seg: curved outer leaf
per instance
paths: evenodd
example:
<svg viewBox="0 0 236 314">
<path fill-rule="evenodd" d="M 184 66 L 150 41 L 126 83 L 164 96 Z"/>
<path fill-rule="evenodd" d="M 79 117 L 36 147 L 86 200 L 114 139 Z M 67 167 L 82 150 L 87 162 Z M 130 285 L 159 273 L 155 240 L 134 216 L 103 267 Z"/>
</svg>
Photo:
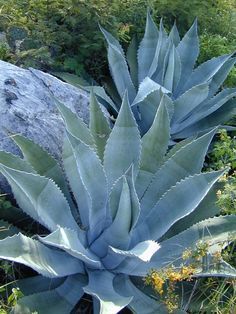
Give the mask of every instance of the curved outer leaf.
<svg viewBox="0 0 236 314">
<path fill-rule="evenodd" d="M 181 95 L 178 99 L 174 101 L 174 113 L 172 119 L 172 129 L 174 129 L 175 125 L 179 126 L 177 125 L 185 118 L 190 114 L 192 110 L 196 109 L 208 96 L 209 90 L 209 86 L 210 82 L 208 82 L 195 86 Z"/>
<path fill-rule="evenodd" d="M 108 45 L 112 45 L 120 52 L 123 57 L 125 57 L 124 51 L 123 50 L 119 42 L 114 36 L 99 25 L 100 29 L 102 32 L 106 40 Z"/>
<path fill-rule="evenodd" d="M 200 172 L 203 164 L 208 147 L 214 135 L 216 130 L 215 129 L 195 140 L 192 140 L 189 144 L 188 142 L 170 157 L 156 173 L 147 189 L 143 194 L 140 199 L 141 209 L 139 222 L 141 222 L 164 193 L 173 186 L 179 181 L 190 175 L 193 175 Z"/>
<path fill-rule="evenodd" d="M 179 138 L 185 138 L 199 133 L 200 132 L 208 130 L 211 128 L 221 124 L 228 121 L 235 115 L 236 115 L 236 103 L 235 99 L 232 99 L 228 101 L 217 110 L 205 118 L 187 127 L 181 131 L 176 133 L 172 134 L 172 139 Z"/>
<path fill-rule="evenodd" d="M 106 207 L 108 198 L 107 181 L 102 165 L 98 157 L 94 151 L 87 145 L 77 139 L 68 133 L 67 135 L 71 145 L 75 158 L 79 175 L 84 186 L 88 194 L 91 201 L 91 205 L 88 212 L 85 214 L 88 216 L 89 228 L 88 233 L 89 241 L 93 241 L 102 231 L 106 225 L 107 211 Z"/>
<path fill-rule="evenodd" d="M 57 162 L 53 157 L 37 144 L 23 136 L 18 135 L 14 135 L 12 138 L 19 147 L 24 155 L 24 159 L 30 164 L 39 175 L 48 177 L 52 179 L 58 186 L 66 197 L 70 205 L 71 209 L 73 208 L 73 213 L 77 216 L 76 210 L 73 202 L 71 198 L 69 190 L 62 171 Z"/>
<path fill-rule="evenodd" d="M 128 306 L 130 309 L 136 313 L 149 314 L 159 313 L 160 314 L 167 314 L 168 312 L 164 305 L 156 300 L 150 297 L 144 293 L 139 289 L 132 283 L 128 276 L 123 275 L 119 275 L 115 277 L 114 282 L 114 286 L 118 292 L 119 291 L 123 295 L 127 297 L 131 295 L 134 297 L 132 299 Z"/>
<path fill-rule="evenodd" d="M 138 74 L 139 82 L 142 82 L 145 77 L 147 76 L 153 60 L 155 53 L 158 40 L 158 30 L 154 22 L 153 21 L 149 11 L 148 10 L 147 15 L 145 33 L 138 50 L 138 69 L 139 73 Z"/>
<path fill-rule="evenodd" d="M 94 139 L 86 125 L 82 120 L 81 118 L 80 118 L 67 107 L 61 103 L 57 101 L 56 100 L 56 104 L 59 111 L 64 121 L 66 128 L 72 135 L 80 140 L 86 144 L 92 146 L 94 146 Z"/>
<path fill-rule="evenodd" d="M 194 86 L 208 81 L 212 79 L 218 72 L 226 62 L 230 59 L 232 55 L 230 54 L 228 55 L 224 55 L 216 58 L 212 58 L 212 59 L 207 61 L 200 65 L 193 71 L 191 75 L 186 82 L 186 83 L 181 90 L 181 92 L 183 92 L 189 89 Z"/>
<path fill-rule="evenodd" d="M 126 90 L 128 91 L 128 95 L 130 103 L 134 100 L 136 93 L 136 91 L 133 83 L 131 79 L 127 64 L 125 58 L 115 46 L 111 44 L 109 44 L 108 51 L 108 58 L 110 70 L 112 76 L 116 86 L 118 92 L 121 98 L 123 98 Z"/>
<path fill-rule="evenodd" d="M 217 181 L 224 171 L 217 171 L 219 172 L 203 173 L 189 177 L 179 182 L 163 195 L 163 196 L 150 211 L 141 224 L 138 224 L 134 231 L 134 237 L 135 241 L 142 241 L 148 239 L 158 239 L 164 235 L 175 222 L 193 212 L 206 195 L 214 183 Z"/>
<path fill-rule="evenodd" d="M 8 237 L 3 240 L 0 240 L 0 258 L 20 263 L 30 267 L 39 273 L 46 277 L 54 278 L 58 277 L 62 277 L 77 273 L 84 273 L 83 268 L 81 263 L 76 259 L 63 252 L 51 249 L 41 243 L 37 241 L 27 237 L 20 233 L 12 237 Z"/>
<path fill-rule="evenodd" d="M 139 84 L 138 81 L 138 65 L 137 54 L 138 44 L 136 36 L 134 36 L 131 41 L 127 51 L 127 61 L 129 66 L 131 78 L 133 82 L 136 89 L 137 89 Z"/>
<path fill-rule="evenodd" d="M 194 276 L 195 278 L 204 277 L 215 277 L 234 278 L 235 280 L 236 276 L 236 269 L 232 266 L 226 262 L 222 260 L 216 264 L 211 256 L 208 256 L 207 258 L 207 262 L 206 264 L 205 262 L 204 269 L 200 269 Z"/>
<path fill-rule="evenodd" d="M 124 174 L 132 163 L 134 167 L 134 174 L 136 177 L 140 156 L 141 144 L 139 131 L 136 122 L 132 113 L 128 102 L 127 95 L 125 95 L 118 117 L 106 145 L 104 156 L 104 167 L 106 175 L 108 179 L 108 187 L 112 188 L 111 187 L 114 182 Z M 132 145 L 132 151 L 130 148 Z"/>
<path fill-rule="evenodd" d="M 71 312 L 83 295 L 83 286 L 85 286 L 87 282 L 86 277 L 82 275 L 73 275 L 75 276 L 70 276 L 59 286 L 54 289 L 34 294 L 21 298 L 17 303 L 13 310 L 13 314 L 31 314 L 32 312 L 36 312 L 39 314 L 49 313 L 52 314 L 67 314 L 71 313 Z"/>
<path fill-rule="evenodd" d="M 78 226 L 75 221 L 71 213 L 70 208 L 64 196 L 60 190 L 52 180 L 38 175 L 9 168 L 1 164 L 0 166 L 0 170 L 7 179 L 12 189 L 14 195 L 18 203 L 22 210 L 34 219 L 52 231 L 56 230 L 58 225 L 78 230 Z"/>
<path fill-rule="evenodd" d="M 176 24 L 176 22 L 175 22 L 169 34 L 169 37 L 172 41 L 175 47 L 177 47 L 178 46 L 180 42 L 180 38 L 178 30 Z"/>
<path fill-rule="evenodd" d="M 98 268 L 96 269 L 102 268 L 101 262 L 100 262 L 98 258 L 87 249 L 86 250 L 79 238 L 77 233 L 73 230 L 65 228 L 58 227 L 58 229 L 52 233 L 45 237 L 39 237 L 39 240 L 43 243 L 50 246 L 54 246 L 55 247 L 63 250 L 74 257 L 75 257 L 82 261 L 88 265 L 93 268 Z"/>
<path fill-rule="evenodd" d="M 199 43 L 197 31 L 197 20 L 195 20 L 193 24 L 189 30 L 185 35 L 177 47 L 177 50 L 179 54 L 181 62 L 181 75 L 177 90 L 177 95 L 181 90 L 183 85 L 188 79 L 190 74 L 191 74 L 198 56 L 199 52 Z"/>
<path fill-rule="evenodd" d="M 89 274 L 89 281 L 88 285 L 83 290 L 99 300 L 100 304 L 100 309 L 99 313 L 93 313 L 96 314 L 115 314 L 119 312 L 123 308 L 129 304 L 132 299 L 132 296 L 125 297 L 116 292 L 113 285 L 113 281 L 116 276 L 110 272 L 104 271 L 89 271 L 88 276 Z"/>
<path fill-rule="evenodd" d="M 178 128 L 176 129 L 179 131 L 183 130 L 185 128 L 190 125 L 195 123 L 200 120 L 208 116 L 225 104 L 226 102 L 236 96 L 236 88 L 232 88 L 230 89 L 226 89 L 219 93 L 214 97 L 210 100 L 205 103 L 204 105 L 200 106 L 199 110 L 190 116 L 181 123 L 180 123 Z M 177 130 L 173 130 L 174 132 Z"/>
<path fill-rule="evenodd" d="M 176 90 L 178 84 L 181 76 L 181 62 L 179 54 L 176 48 L 175 48 L 173 44 L 171 49 L 170 47 L 170 52 L 168 57 L 168 61 L 166 67 L 166 71 L 165 69 L 163 80 L 163 84 L 168 90 L 172 91 Z"/>
<path fill-rule="evenodd" d="M 0 164 L 2 164 L 10 168 L 14 168 L 14 169 L 22 171 L 31 173 L 35 173 L 35 171 L 30 164 L 26 161 L 22 159 L 18 156 L 16 156 L 8 152 L 2 151 L 0 151 Z"/>
<path fill-rule="evenodd" d="M 0 240 L 1 240 L 9 236 L 12 236 L 19 232 L 19 229 L 11 224 L 10 224 L 7 222 L 3 220 L 0 220 Z"/>
<path fill-rule="evenodd" d="M 150 183 L 151 179 L 153 175 L 158 169 L 162 163 L 163 159 L 168 147 L 170 134 L 169 119 L 167 109 L 165 104 L 169 101 L 166 99 L 164 95 L 157 110 L 155 118 L 151 127 L 147 133 L 142 137 L 142 147 L 141 154 L 140 169 L 135 183 L 138 195 L 142 195 Z"/>
<path fill-rule="evenodd" d="M 130 275 L 141 276 L 145 276 L 152 269 L 160 269 L 168 266 L 172 264 L 177 267 L 180 266 L 183 261 L 181 257 L 183 252 L 188 248 L 194 250 L 196 249 L 196 244 L 200 241 L 207 242 L 210 246 L 211 254 L 222 249 L 222 244 L 225 240 L 225 245 L 231 241 L 229 240 L 236 235 L 235 225 L 236 223 L 236 215 L 231 215 L 229 216 L 223 216 L 211 218 L 200 222 L 194 225 L 188 229 L 169 239 L 160 243 L 161 247 L 154 255 L 149 263 L 141 263 L 131 258 L 127 258 L 116 270 L 116 272 L 122 272 Z"/>
<path fill-rule="evenodd" d="M 93 135 L 99 158 L 103 161 L 103 157 L 106 143 L 111 131 L 107 120 L 103 113 L 97 100 L 92 90 L 90 98 L 90 117 L 89 128 L 92 135 Z"/>
</svg>

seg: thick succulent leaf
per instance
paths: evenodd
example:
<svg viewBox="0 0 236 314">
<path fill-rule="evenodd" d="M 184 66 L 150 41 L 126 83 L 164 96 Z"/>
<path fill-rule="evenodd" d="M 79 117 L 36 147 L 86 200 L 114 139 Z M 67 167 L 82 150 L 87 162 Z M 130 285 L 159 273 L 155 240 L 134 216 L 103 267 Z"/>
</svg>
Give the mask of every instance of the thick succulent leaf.
<svg viewBox="0 0 236 314">
<path fill-rule="evenodd" d="M 149 70 L 148 75 L 149 77 L 155 79 L 153 80 L 163 85 L 162 79 L 165 66 L 163 66 L 165 60 L 165 56 L 169 53 L 170 44 L 171 42 L 168 38 L 166 33 L 164 29 L 162 20 L 161 18 L 160 24 L 159 35 L 155 53 L 152 63 Z"/>
<path fill-rule="evenodd" d="M 11 187 L 18 204 L 23 211 L 37 221 L 52 231 L 56 230 L 58 225 L 78 230 L 78 227 L 71 213 L 70 208 L 66 199 L 55 183 L 50 179 L 38 175 L 9 168 L 1 164 L 0 166 L 0 170 L 7 179 Z"/>
<path fill-rule="evenodd" d="M 164 305 L 151 297 L 144 293 L 132 283 L 128 276 L 123 275 L 115 276 L 114 285 L 116 289 L 116 290 L 126 297 L 131 296 L 129 295 L 134 296 L 128 306 L 134 313 L 151 314 L 157 313 L 162 314 L 167 314 L 168 312 Z"/>
<path fill-rule="evenodd" d="M 220 209 L 218 205 L 216 204 L 217 200 L 217 196 L 216 195 L 218 188 L 216 183 L 211 189 L 206 196 L 194 211 L 190 214 L 182 219 L 181 219 L 172 226 L 165 235 L 164 239 L 170 238 L 176 235 L 192 226 L 192 225 L 197 223 L 201 221 L 215 216 L 220 214 Z"/>
<path fill-rule="evenodd" d="M 166 101 L 165 102 L 165 97 L 164 95 L 157 110 L 155 118 L 151 127 L 147 133 L 142 137 L 142 145 L 140 165 L 140 169 L 148 171 L 152 173 L 156 172 L 163 160 L 165 154 L 167 150 L 169 141 L 170 134 L 169 121 L 168 113 L 165 105 Z"/>
<path fill-rule="evenodd" d="M 107 120 L 103 113 L 97 100 L 92 91 L 90 101 L 90 119 L 89 126 L 91 134 L 93 135 L 99 158 L 103 161 L 103 157 L 106 143 L 111 131 Z"/>
<path fill-rule="evenodd" d="M 89 274 L 89 281 L 88 285 L 84 287 L 84 291 L 89 294 L 98 299 L 100 303 L 100 309 L 99 313 L 93 313 L 96 314 L 115 314 L 119 312 L 123 308 L 129 304 L 132 299 L 133 298 L 129 296 L 125 297 L 121 295 L 114 289 L 113 282 L 115 275 L 109 272 L 105 271 L 89 271 L 88 276 Z"/>
<path fill-rule="evenodd" d="M 87 86 L 82 88 L 91 94 L 92 90 L 97 97 L 100 103 L 101 103 L 107 108 L 111 107 L 115 112 L 118 112 L 119 105 L 117 108 L 117 103 L 116 105 L 108 95 L 103 87 L 97 86 Z"/>
<path fill-rule="evenodd" d="M 225 89 L 214 97 L 202 105 L 200 106 L 199 110 L 192 115 L 187 119 L 180 124 L 178 130 L 181 130 L 190 125 L 208 116 L 217 110 L 222 106 L 228 101 L 234 97 L 236 96 L 236 88 L 232 88 L 230 89 Z"/>
<path fill-rule="evenodd" d="M 186 118 L 190 114 L 192 110 L 196 109 L 208 96 L 209 90 L 209 86 L 210 82 L 208 82 L 195 86 L 183 94 L 177 99 L 174 102 L 174 113 L 172 119 L 172 129 L 174 129 L 176 125 L 178 126 L 179 123 Z"/>
<path fill-rule="evenodd" d="M 230 59 L 231 55 L 222 55 L 224 56 L 217 57 L 207 61 L 200 65 L 193 71 L 191 75 L 186 82 L 181 91 L 182 92 L 186 91 L 187 90 L 196 85 L 198 85 L 208 81 L 212 79 L 218 72 L 226 62 Z"/>
<path fill-rule="evenodd" d="M 18 145 L 22 152 L 25 160 L 30 164 L 39 175 L 48 177 L 52 179 L 59 187 L 66 197 L 69 203 L 71 208 L 75 208 L 72 200 L 70 194 L 67 184 L 64 178 L 64 174 L 54 158 L 42 148 L 38 145 L 32 141 L 23 136 L 19 135 L 13 135 L 13 139 L 17 145 Z"/>
<path fill-rule="evenodd" d="M 158 39 L 158 30 L 151 16 L 149 11 L 148 10 L 147 15 L 145 33 L 138 50 L 138 67 L 139 71 L 138 75 L 139 79 L 139 82 L 142 82 L 145 77 L 147 76 L 152 63 L 153 59 L 155 55 Z"/>
<path fill-rule="evenodd" d="M 127 274 L 137 276 L 144 276 L 152 269 L 160 269 L 169 265 L 172 264 L 178 267 L 183 263 L 182 256 L 183 252 L 187 249 L 196 250 L 196 245 L 199 241 L 203 241 L 209 243 L 212 255 L 213 253 L 222 249 L 222 243 L 229 243 L 236 234 L 235 226 L 236 222 L 236 215 L 231 215 L 229 216 L 223 216 L 211 218 L 198 223 L 193 226 L 192 227 L 173 237 L 160 243 L 161 245 L 160 249 L 155 254 L 149 263 L 141 263 L 128 258 L 117 268 L 117 272 L 121 271 Z"/>
<path fill-rule="evenodd" d="M 216 263 L 214 261 L 214 257 L 208 256 L 207 255 L 207 259 L 204 265 L 203 269 L 202 269 L 194 275 L 195 278 L 204 277 L 219 277 L 232 278 L 236 278 L 236 269 L 232 266 L 226 262 L 222 260 L 220 262 Z"/>
<path fill-rule="evenodd" d="M 0 151 L 0 164 L 2 164 L 8 167 L 12 168 L 26 172 L 33 173 L 35 173 L 35 171 L 31 165 L 26 161 L 22 159 L 18 156 L 16 156 L 8 152 L 2 151 Z"/>
<path fill-rule="evenodd" d="M 195 20 L 193 24 L 189 30 L 185 35 L 177 47 L 177 50 L 179 54 L 181 62 L 182 67 L 181 68 L 181 78 L 180 78 L 178 90 L 181 90 L 182 85 L 188 80 L 190 74 L 191 74 L 198 56 L 199 52 L 199 43 L 197 31 L 197 20 Z"/>
<path fill-rule="evenodd" d="M 66 276 L 77 273 L 83 273 L 83 269 L 80 262 L 76 259 L 63 252 L 51 249 L 41 243 L 37 241 L 27 237 L 20 233 L 14 236 L 6 238 L 0 241 L 0 258 L 23 264 L 30 267 L 36 271 L 43 276 L 53 278 Z"/>
<path fill-rule="evenodd" d="M 193 140 L 189 143 L 185 141 L 185 145 L 175 152 L 163 165 L 156 173 L 146 191 L 141 197 L 140 202 L 141 206 L 140 221 L 143 219 L 164 193 L 177 183 L 179 181 L 190 175 L 193 175 L 200 172 L 203 164 L 208 147 L 214 135 L 216 130 L 215 129 L 195 140 Z"/>
<path fill-rule="evenodd" d="M 213 127 L 221 125 L 225 122 L 229 121 L 235 114 L 236 116 L 236 103 L 235 99 L 232 99 L 228 101 L 217 110 L 205 118 L 187 127 L 181 131 L 171 135 L 173 139 L 178 138 L 185 138 L 194 135 L 198 134 L 200 132 L 208 130 L 212 128 Z"/>
<path fill-rule="evenodd" d="M 135 99 L 136 91 L 134 85 L 131 79 L 127 64 L 125 58 L 115 46 L 111 44 L 109 44 L 108 51 L 108 58 L 110 70 L 111 74 L 116 86 L 118 92 L 121 98 L 123 98 L 125 94 L 126 89 L 128 92 L 129 101 L 131 102 Z"/>
<path fill-rule="evenodd" d="M 82 120 L 81 118 L 80 118 L 67 107 L 61 103 L 57 101 L 57 106 L 64 121 L 67 130 L 75 137 L 82 141 L 86 144 L 92 146 L 94 146 L 94 140 L 92 135 L 86 125 Z"/>
<path fill-rule="evenodd" d="M 232 58 L 228 60 L 227 60 L 214 76 L 212 80 L 211 81 L 209 95 L 209 97 L 213 96 L 219 89 L 225 80 L 229 72 L 230 72 L 234 65 L 236 61 L 236 58 Z"/>
<path fill-rule="evenodd" d="M 67 135 L 71 145 L 75 159 L 79 175 L 84 186 L 88 194 L 91 201 L 91 205 L 87 213 L 89 225 L 88 235 L 89 237 L 89 241 L 93 241 L 103 230 L 106 222 L 107 212 L 106 206 L 108 198 L 107 180 L 100 160 L 94 151 L 87 145 L 77 139 L 68 133 Z"/>
<path fill-rule="evenodd" d="M 135 35 L 132 39 L 127 51 L 127 61 L 129 66 L 131 78 L 136 89 L 138 88 L 138 64 L 137 55 L 138 43 L 137 38 Z"/>
<path fill-rule="evenodd" d="M 106 40 L 108 45 L 112 45 L 121 53 L 124 58 L 125 56 L 124 52 L 123 50 L 120 44 L 119 45 L 119 41 L 110 33 L 100 26 L 100 30 L 101 30 Z"/>
<path fill-rule="evenodd" d="M 138 92 L 132 104 L 131 105 L 133 106 L 142 102 L 152 93 L 156 91 L 160 91 L 164 94 L 167 94 L 171 92 L 165 88 L 154 81 L 148 77 L 144 77 L 146 78 L 140 83 Z"/>
<path fill-rule="evenodd" d="M 172 41 L 176 48 L 179 45 L 180 41 L 180 36 L 175 22 L 169 34 L 169 37 Z"/>
<path fill-rule="evenodd" d="M 164 160 L 166 161 L 172 157 L 172 156 L 176 154 L 175 153 L 181 149 L 181 148 L 190 143 L 197 138 L 195 137 L 188 137 L 190 138 L 186 138 L 186 139 L 176 143 L 176 144 L 172 146 L 166 155 Z"/>
<path fill-rule="evenodd" d="M 176 185 L 166 192 L 153 208 L 149 211 L 148 215 L 144 218 L 142 223 L 137 225 L 137 226 L 134 230 L 134 239 L 141 241 L 148 239 L 158 239 L 164 235 L 175 222 L 193 212 L 207 194 L 211 187 L 218 179 L 222 175 L 224 171 L 217 171 L 219 172 L 204 173 L 191 176 L 177 183 Z"/>
<path fill-rule="evenodd" d="M 0 240 L 1 240 L 9 236 L 12 236 L 19 232 L 19 229 L 11 224 L 10 224 L 7 222 L 3 220 L 0 220 Z"/>
<path fill-rule="evenodd" d="M 10 286 L 11 290 L 12 288 L 16 288 L 18 287 L 23 294 L 25 296 L 45 291 L 57 288 L 59 286 L 65 281 L 66 277 L 51 278 L 45 277 L 41 275 L 20 279 L 15 281 Z"/>
<path fill-rule="evenodd" d="M 12 314 L 30 314 L 36 312 L 39 314 L 49 313 L 52 314 L 69 314 L 73 309 L 84 294 L 83 287 L 87 282 L 86 277 L 82 275 L 73 275 L 75 276 L 70 276 L 59 286 L 54 289 L 34 294 L 21 298 L 13 309 Z"/>
<path fill-rule="evenodd" d="M 181 67 L 181 62 L 179 54 L 177 50 L 173 45 L 171 49 L 170 47 L 170 52 L 168 56 L 168 61 L 165 62 L 167 62 L 166 69 L 164 73 L 163 82 L 163 86 L 167 89 L 171 91 L 173 91 L 176 89 L 180 79 L 182 66 Z"/>
<path fill-rule="evenodd" d="M 115 181 L 123 175 L 130 166 L 132 163 L 134 167 L 134 173 L 136 177 L 140 156 L 141 144 L 139 131 L 134 117 L 131 111 L 129 103 L 126 94 L 125 96 L 118 117 L 106 145 L 104 156 L 104 167 L 108 181 L 108 187 L 111 187 Z M 132 151 L 130 148 L 132 145 Z"/>
<path fill-rule="evenodd" d="M 58 227 L 58 229 L 52 233 L 45 237 L 39 237 L 39 240 L 43 243 L 50 246 L 53 246 L 60 249 L 77 258 L 86 264 L 93 268 L 98 268 L 96 269 L 102 268 L 101 262 L 100 262 L 98 258 L 87 249 L 86 250 L 78 235 L 75 231 L 70 229 Z"/>
</svg>

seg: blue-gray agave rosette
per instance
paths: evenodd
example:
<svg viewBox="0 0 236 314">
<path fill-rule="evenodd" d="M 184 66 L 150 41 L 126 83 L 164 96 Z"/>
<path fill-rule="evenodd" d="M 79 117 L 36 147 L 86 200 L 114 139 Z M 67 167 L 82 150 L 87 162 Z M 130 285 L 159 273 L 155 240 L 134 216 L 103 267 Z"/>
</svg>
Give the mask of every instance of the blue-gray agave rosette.
<svg viewBox="0 0 236 314">
<path fill-rule="evenodd" d="M 223 171 L 201 173 L 204 157 L 215 131 L 214 129 L 197 138 L 181 142 L 167 153 L 170 134 L 170 124 L 168 110 L 169 98 L 164 95 L 148 133 L 141 137 L 126 94 L 113 129 L 111 130 L 95 97 L 91 95 L 91 115 L 89 128 L 75 114 L 62 104 L 58 104 L 58 108 L 65 122 L 66 130 L 63 152 L 63 162 L 67 179 L 54 159 L 38 146 L 29 140 L 19 135 L 14 136 L 15 141 L 22 151 L 24 160 L 5 152 L 0 152 L 0 170 L 10 184 L 19 207 L 28 215 L 49 231 L 44 235 L 37 235 L 32 238 L 21 233 L 0 240 L 0 258 L 24 264 L 38 272 L 38 276 L 22 280 L 17 283 L 24 295 L 13 309 L 13 313 L 32 313 L 66 314 L 72 311 L 85 293 L 90 294 L 93 299 L 94 313 L 117 313 L 126 306 L 137 313 L 167 313 L 165 306 L 145 293 L 134 278 L 143 278 L 151 268 L 159 269 L 171 263 L 177 267 L 182 263 L 182 253 L 187 248 L 193 248 L 199 240 L 205 239 L 209 244 L 208 262 L 203 269 L 199 269 L 199 276 L 204 275 L 235 276 L 235 271 L 223 260 L 216 272 L 211 263 L 211 255 L 220 248 L 223 240 L 225 245 L 235 230 L 236 216 L 208 218 L 218 213 L 213 201 L 212 187 Z M 67 185 L 67 180 L 70 186 L 70 191 Z"/>
</svg>

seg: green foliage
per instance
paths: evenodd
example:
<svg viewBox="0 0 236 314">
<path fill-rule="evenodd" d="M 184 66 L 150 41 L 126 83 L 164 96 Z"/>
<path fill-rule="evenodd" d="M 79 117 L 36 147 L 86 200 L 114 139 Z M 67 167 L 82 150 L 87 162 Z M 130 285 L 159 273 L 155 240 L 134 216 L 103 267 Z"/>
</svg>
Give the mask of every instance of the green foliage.
<svg viewBox="0 0 236 314">
<path fill-rule="evenodd" d="M 216 276 L 235 278 L 236 270 L 222 260 L 215 268 L 214 254 L 226 246 L 235 234 L 234 228 L 236 216 L 212 217 L 218 213 L 212 192 L 213 185 L 222 175 L 224 171 L 209 172 L 201 173 L 205 155 L 214 134 L 215 129 L 197 138 L 182 143 L 172 151 L 167 153 L 170 136 L 170 124 L 168 110 L 168 99 L 164 94 L 152 125 L 142 139 L 126 94 L 112 131 L 96 99 L 92 94 L 91 101 L 91 122 L 89 128 L 72 112 L 62 104 L 56 103 L 63 118 L 66 128 L 63 152 L 63 162 L 67 178 L 55 161 L 47 152 L 31 141 L 19 135 L 12 137 L 21 150 L 25 159 L 0 151 L 0 169 L 10 184 L 18 204 L 24 212 L 43 226 L 45 231 L 35 233 L 33 237 L 27 236 L 21 232 L 0 241 L 0 255 L 3 259 L 21 263 L 37 271 L 40 275 L 17 281 L 16 285 L 24 295 L 12 295 L 11 302 L 18 302 L 13 308 L 13 313 L 25 313 L 35 311 L 41 314 L 46 312 L 62 314 L 70 313 L 86 292 L 94 298 L 93 313 L 117 313 L 126 306 L 134 312 L 139 311 L 144 314 L 148 311 L 166 313 L 166 307 L 162 300 L 145 293 L 142 278 L 153 268 L 161 270 L 170 262 L 177 268 L 182 267 L 184 259 L 183 254 L 186 249 L 195 250 L 197 243 L 204 241 L 208 243 L 207 257 L 194 271 L 195 276 Z M 67 179 L 74 197 L 72 197 L 67 186 Z"/>
</svg>

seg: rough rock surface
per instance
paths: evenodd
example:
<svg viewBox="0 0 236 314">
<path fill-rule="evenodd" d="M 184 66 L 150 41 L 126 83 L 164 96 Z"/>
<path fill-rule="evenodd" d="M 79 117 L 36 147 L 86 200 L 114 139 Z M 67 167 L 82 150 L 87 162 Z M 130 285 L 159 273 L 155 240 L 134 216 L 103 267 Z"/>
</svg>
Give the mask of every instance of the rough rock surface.
<svg viewBox="0 0 236 314">
<path fill-rule="evenodd" d="M 79 89 L 61 81 L 54 77 L 41 71 L 33 69 L 26 70 L 13 65 L 6 62 L 0 61 L 0 150 L 8 151 L 19 155 L 19 151 L 8 135 L 7 131 L 14 133 L 19 133 L 35 141 L 57 158 L 60 159 L 63 131 L 63 123 L 55 106 L 53 95 L 67 106 L 78 114 L 87 124 L 89 117 L 88 105 L 89 97 L 87 93 Z M 6 183 L 1 176 L 0 179 L 0 191 L 4 191 L 8 190 Z"/>
</svg>

